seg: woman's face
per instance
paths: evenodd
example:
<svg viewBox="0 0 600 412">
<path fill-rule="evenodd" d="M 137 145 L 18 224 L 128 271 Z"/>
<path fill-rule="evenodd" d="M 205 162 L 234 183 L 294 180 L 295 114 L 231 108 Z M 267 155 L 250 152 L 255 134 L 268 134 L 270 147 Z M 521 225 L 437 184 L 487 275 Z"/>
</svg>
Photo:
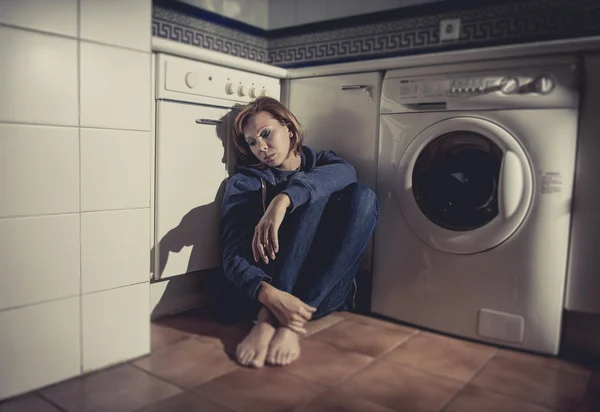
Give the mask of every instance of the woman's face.
<svg viewBox="0 0 600 412">
<path fill-rule="evenodd" d="M 270 113 L 266 112 L 258 112 L 248 123 L 243 130 L 245 139 L 252 152 L 259 161 L 271 167 L 277 168 L 281 166 L 288 156 L 290 150 L 291 134 L 287 126 L 283 125 L 277 120 L 272 117 Z"/>
</svg>

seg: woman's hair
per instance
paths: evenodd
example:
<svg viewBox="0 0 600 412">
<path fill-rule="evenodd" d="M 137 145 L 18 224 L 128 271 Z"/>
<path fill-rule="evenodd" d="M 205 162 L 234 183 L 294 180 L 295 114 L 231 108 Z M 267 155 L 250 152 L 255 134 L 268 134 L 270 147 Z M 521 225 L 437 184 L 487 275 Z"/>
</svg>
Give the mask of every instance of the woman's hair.
<svg viewBox="0 0 600 412">
<path fill-rule="evenodd" d="M 267 112 L 282 125 L 287 126 L 292 134 L 290 144 L 290 149 L 288 156 L 292 153 L 299 154 L 302 150 L 305 133 L 305 129 L 296 118 L 284 105 L 274 98 L 266 97 L 259 97 L 244 107 L 237 116 L 234 122 L 233 142 L 238 155 L 238 160 L 243 164 L 255 167 L 266 167 L 254 155 L 245 139 L 243 130 L 252 119 L 260 112 Z"/>
</svg>

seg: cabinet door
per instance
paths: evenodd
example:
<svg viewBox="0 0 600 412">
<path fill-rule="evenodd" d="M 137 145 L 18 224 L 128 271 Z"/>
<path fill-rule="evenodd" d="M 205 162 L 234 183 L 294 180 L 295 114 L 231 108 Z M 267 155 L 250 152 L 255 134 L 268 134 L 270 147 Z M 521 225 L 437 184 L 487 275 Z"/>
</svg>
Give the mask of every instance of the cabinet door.
<svg viewBox="0 0 600 412">
<path fill-rule="evenodd" d="M 380 73 L 343 75 L 291 80 L 289 91 L 289 108 L 307 129 L 305 144 L 316 150 L 332 150 L 341 157 L 349 161 L 355 167 L 359 180 L 375 189 L 377 165 L 378 141 L 379 100 L 382 77 Z"/>
<path fill-rule="evenodd" d="M 288 92 L 290 109 L 307 130 L 305 145 L 317 150 L 331 150 L 349 162 L 355 167 L 359 181 L 369 185 L 375 192 L 376 184 L 378 141 L 379 103 L 382 73 L 366 73 L 291 80 Z M 363 273 L 370 273 L 373 245 L 371 241 L 366 250 L 360 267 Z M 356 300 L 368 300 L 369 287 L 359 286 L 359 290 L 365 290 L 364 298 L 360 293 Z M 368 279 L 363 282 L 368 285 L 370 281 Z M 361 285 L 363 280 L 358 279 Z"/>
<path fill-rule="evenodd" d="M 171 102 L 160 101 L 157 105 L 156 180 L 156 222 L 153 278 L 158 279 L 215 267 L 220 264 L 219 240 L 219 216 L 221 200 L 226 177 L 224 146 L 229 130 L 229 125 L 226 120 L 229 110 Z"/>
</svg>

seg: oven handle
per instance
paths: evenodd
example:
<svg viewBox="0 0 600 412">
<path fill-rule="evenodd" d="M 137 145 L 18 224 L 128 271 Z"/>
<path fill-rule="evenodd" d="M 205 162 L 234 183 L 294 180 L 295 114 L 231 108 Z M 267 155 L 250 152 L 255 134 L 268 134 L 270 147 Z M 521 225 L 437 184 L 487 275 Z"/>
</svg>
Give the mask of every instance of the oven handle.
<svg viewBox="0 0 600 412">
<path fill-rule="evenodd" d="M 223 123 L 224 122 L 220 120 L 206 119 L 196 119 L 196 121 L 194 121 L 198 124 L 209 125 L 218 125 Z"/>
</svg>

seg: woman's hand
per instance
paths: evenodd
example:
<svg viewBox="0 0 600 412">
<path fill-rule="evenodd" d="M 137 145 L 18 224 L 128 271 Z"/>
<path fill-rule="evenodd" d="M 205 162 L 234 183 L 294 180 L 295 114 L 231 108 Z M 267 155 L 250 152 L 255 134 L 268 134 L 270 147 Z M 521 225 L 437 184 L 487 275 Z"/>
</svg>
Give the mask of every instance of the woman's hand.
<svg viewBox="0 0 600 412">
<path fill-rule="evenodd" d="M 280 194 L 273 199 L 255 229 L 252 245 L 253 257 L 257 263 L 261 258 L 267 265 L 269 262 L 269 256 L 273 261 L 275 258 L 275 254 L 279 252 L 278 233 L 279 228 L 285 216 L 286 211 L 291 202 L 289 197 L 285 194 Z"/>
<path fill-rule="evenodd" d="M 291 294 L 277 289 L 269 284 L 263 282 L 262 286 L 259 293 L 259 301 L 264 304 L 276 318 L 281 326 L 287 327 L 297 333 L 302 334 L 306 334 L 305 324 L 312 318 L 312 314 L 316 311 L 316 308 L 310 306 Z"/>
</svg>

